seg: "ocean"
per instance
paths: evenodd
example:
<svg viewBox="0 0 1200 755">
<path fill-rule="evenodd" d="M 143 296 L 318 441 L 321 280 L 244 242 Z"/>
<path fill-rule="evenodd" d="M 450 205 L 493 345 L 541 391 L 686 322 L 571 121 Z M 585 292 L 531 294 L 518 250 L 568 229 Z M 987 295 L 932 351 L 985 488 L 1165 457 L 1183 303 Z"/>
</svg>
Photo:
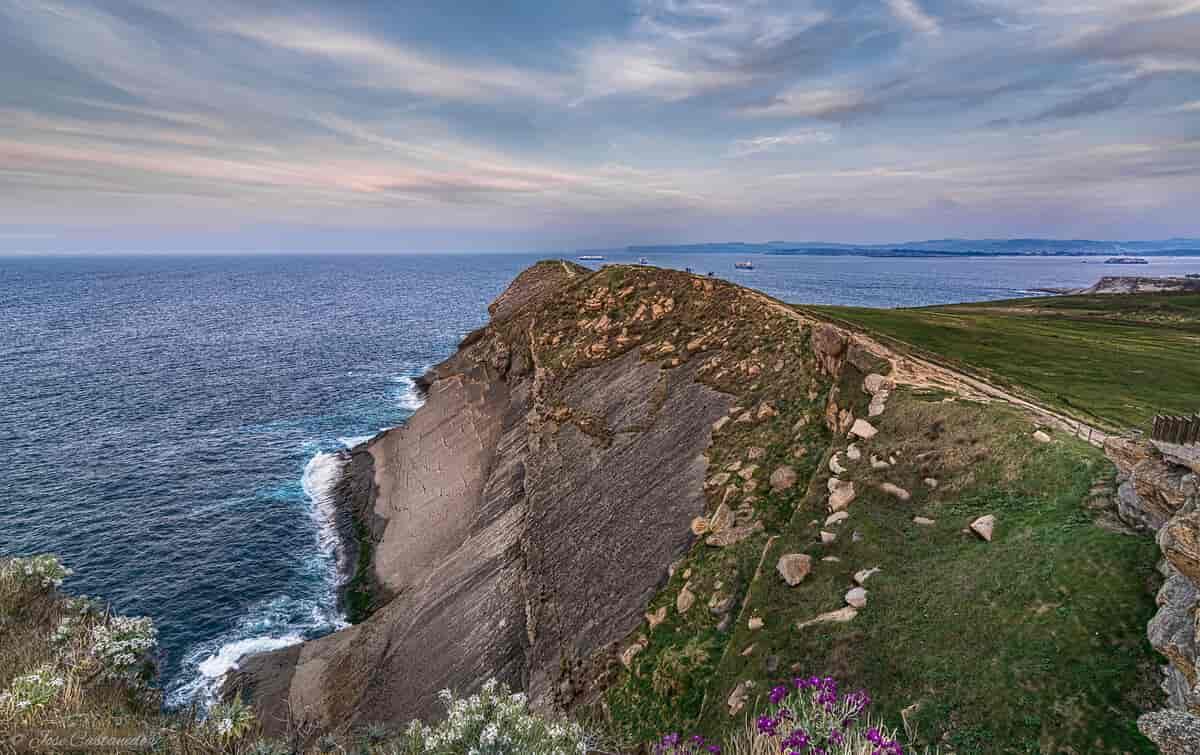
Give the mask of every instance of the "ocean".
<svg viewBox="0 0 1200 755">
<path fill-rule="evenodd" d="M 160 629 L 163 680 L 171 706 L 208 701 L 219 678 L 245 653 L 279 647 L 331 631 L 342 624 L 335 601 L 338 570 L 326 496 L 338 472 L 334 452 L 405 421 L 420 404 L 412 379 L 451 353 L 464 334 L 486 322 L 486 306 L 519 271 L 546 255 L 168 256 L 0 259 L 0 440 L 8 450 L 0 471 L 0 555 L 54 552 L 76 571 L 68 591 L 104 597 L 121 613 L 152 616 Z M 733 270 L 734 254 L 662 254 L 651 263 L 717 274 L 788 301 L 890 307 L 1011 298 L 1041 287 L 1088 286 L 1104 274 L 1171 275 L 1200 272 L 1200 258 L 1156 258 L 1137 268 L 1106 266 L 1097 258 L 1002 258 L 932 259 L 754 256 L 756 270 Z M 610 261 L 634 262 L 634 255 L 616 255 Z"/>
</svg>

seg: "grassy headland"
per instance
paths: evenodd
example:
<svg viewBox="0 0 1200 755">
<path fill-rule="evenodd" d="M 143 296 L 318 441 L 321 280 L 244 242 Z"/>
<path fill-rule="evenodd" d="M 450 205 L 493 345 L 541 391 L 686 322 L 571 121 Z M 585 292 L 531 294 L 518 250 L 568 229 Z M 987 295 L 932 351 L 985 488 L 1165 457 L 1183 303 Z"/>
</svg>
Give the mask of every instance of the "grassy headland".
<svg viewBox="0 0 1200 755">
<path fill-rule="evenodd" d="M 1200 406 L 1200 294 L 1165 294 L 1065 296 L 897 310 L 818 306 L 803 307 L 817 315 L 850 324 L 901 343 L 956 368 L 981 375 L 1002 386 L 1024 392 L 1037 401 L 1082 420 L 1111 429 L 1146 429 L 1155 413 L 1192 413 Z"/>
</svg>

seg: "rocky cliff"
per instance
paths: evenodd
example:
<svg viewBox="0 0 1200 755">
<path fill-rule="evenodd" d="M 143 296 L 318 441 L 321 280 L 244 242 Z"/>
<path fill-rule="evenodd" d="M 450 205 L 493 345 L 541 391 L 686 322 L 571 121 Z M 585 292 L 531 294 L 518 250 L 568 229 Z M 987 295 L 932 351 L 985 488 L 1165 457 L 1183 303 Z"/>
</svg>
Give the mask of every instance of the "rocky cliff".
<svg viewBox="0 0 1200 755">
<path fill-rule="evenodd" d="M 270 730 L 302 718 L 326 730 L 369 721 L 395 722 L 433 714 L 438 689 L 470 689 L 491 675 L 525 690 L 542 706 L 566 706 L 588 694 L 617 655 L 615 644 L 639 625 L 646 605 L 667 580 L 669 568 L 697 536 L 693 522 L 727 492 L 705 490 L 706 449 L 740 396 L 755 401 L 732 420 L 751 426 L 779 413 L 770 403 L 796 387 L 795 407 L 825 398 L 829 379 L 803 344 L 790 348 L 778 334 L 786 328 L 799 340 L 805 331 L 743 288 L 678 272 L 637 267 L 598 272 L 550 261 L 525 271 L 490 308 L 491 323 L 464 339 L 457 353 L 423 378 L 428 400 L 405 426 L 383 433 L 350 453 L 339 489 L 348 532 L 357 532 L 359 566 L 350 602 L 367 620 L 325 638 L 250 659 L 229 683 L 251 694 Z M 724 527 L 731 542 L 763 531 L 753 508 L 742 508 Z M 765 382 L 763 375 L 786 369 L 791 379 Z"/>
<path fill-rule="evenodd" d="M 392 727 L 441 714 L 436 693 L 445 686 L 468 693 L 492 676 L 527 692 L 536 707 L 595 719 L 628 752 L 661 733 L 686 728 L 720 736 L 739 726 L 771 686 L 796 674 L 833 673 L 886 699 L 878 715 L 922 731 L 922 742 L 978 753 L 980 742 L 1004 743 L 1010 750 L 1146 752 L 1149 745 L 1129 724 L 1145 706 L 1139 689 L 1153 661 L 1144 641 L 1154 547 L 1111 520 L 1112 467 L 1057 416 L 1009 393 L 728 282 L 644 266 L 612 266 L 596 271 L 550 261 L 523 272 L 490 308 L 491 319 L 421 381 L 428 400 L 404 427 L 388 431 L 346 454 L 338 492 L 355 572 L 346 603 L 356 625 L 318 640 L 246 660 L 226 687 L 247 692 L 268 730 L 345 731 L 376 721 Z M 1140 509 L 1146 527 L 1175 514 L 1173 488 L 1164 481 L 1165 499 Z M 1093 510 L 1088 491 L 1105 490 L 1103 511 Z M 1148 470 L 1133 481 L 1135 491 L 1157 478 Z M 1102 634 L 1107 654 L 1090 650 Z"/>
<path fill-rule="evenodd" d="M 1110 441 L 1106 450 L 1121 472 L 1118 507 L 1122 519 L 1138 527 L 1154 532 L 1163 556 L 1159 568 L 1165 580 L 1157 596 L 1158 611 L 1148 626 L 1149 641 L 1169 662 L 1163 669 L 1163 689 L 1167 696 L 1167 709 L 1142 716 L 1138 727 L 1168 755 L 1193 755 L 1200 752 L 1200 646 L 1197 642 L 1200 631 L 1200 477 L 1200 454 L 1180 456 L 1176 447 L 1159 448 L 1150 444 Z"/>
</svg>

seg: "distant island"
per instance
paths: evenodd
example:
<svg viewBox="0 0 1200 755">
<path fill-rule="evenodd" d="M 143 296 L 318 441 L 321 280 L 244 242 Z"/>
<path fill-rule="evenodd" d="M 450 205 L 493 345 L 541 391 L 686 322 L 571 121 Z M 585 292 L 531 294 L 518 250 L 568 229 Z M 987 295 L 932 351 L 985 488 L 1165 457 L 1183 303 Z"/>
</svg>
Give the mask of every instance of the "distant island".
<svg viewBox="0 0 1200 755">
<path fill-rule="evenodd" d="M 1200 239 L 1190 238 L 1138 241 L 1115 241 L 1015 238 L 1011 239 L 943 239 L 884 244 L 849 244 L 817 241 L 807 242 L 770 241 L 765 243 L 727 242 L 674 245 L 637 245 L 616 249 L 598 249 L 578 250 L 578 254 L 626 253 L 631 254 L 685 254 L 710 253 L 789 255 L 893 257 L 1036 256 L 1200 256 Z"/>
</svg>

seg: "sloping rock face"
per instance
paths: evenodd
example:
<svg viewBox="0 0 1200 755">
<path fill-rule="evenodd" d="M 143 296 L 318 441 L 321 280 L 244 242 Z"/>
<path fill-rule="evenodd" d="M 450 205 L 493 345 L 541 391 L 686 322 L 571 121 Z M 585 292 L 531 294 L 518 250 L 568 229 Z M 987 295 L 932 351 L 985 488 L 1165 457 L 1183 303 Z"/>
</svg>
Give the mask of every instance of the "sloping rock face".
<svg viewBox="0 0 1200 755">
<path fill-rule="evenodd" d="M 226 686 L 247 691 L 269 733 L 281 733 L 289 720 L 304 720 L 327 732 L 374 721 L 389 722 L 437 716 L 439 689 L 472 690 L 490 676 L 527 691 L 536 705 L 562 706 L 587 685 L 586 668 L 639 625 L 648 601 L 665 583 L 669 566 L 694 539 L 689 524 L 705 510 L 705 453 L 715 422 L 728 413 L 734 397 L 698 380 L 701 361 L 681 361 L 662 345 L 671 335 L 670 313 L 685 306 L 650 283 L 635 290 L 587 294 L 581 324 L 579 308 L 553 305 L 588 280 L 590 271 L 556 262 L 539 264 L 522 275 L 492 306 L 492 324 L 468 337 L 454 356 L 426 375 L 427 401 L 405 426 L 379 435 L 352 453 L 340 490 L 360 534 L 358 589 L 368 593 L 373 610 L 364 622 L 312 642 L 250 658 Z M 701 308 L 710 289 L 690 286 L 691 276 L 678 275 Z M 622 306 L 629 324 L 616 329 L 609 315 Z"/>
<path fill-rule="evenodd" d="M 1122 480 L 1119 490 L 1118 512 L 1130 525 L 1157 531 L 1156 538 L 1165 558 L 1159 567 L 1166 578 L 1157 596 L 1159 610 L 1148 626 L 1149 641 L 1169 662 L 1164 668 L 1163 690 L 1167 693 L 1169 709 L 1143 716 L 1139 721 L 1139 729 L 1166 754 L 1200 753 L 1200 647 L 1197 643 L 1200 632 L 1200 481 L 1196 474 L 1157 453 L 1153 447 L 1119 442 L 1105 449 L 1118 467 Z"/>
</svg>

